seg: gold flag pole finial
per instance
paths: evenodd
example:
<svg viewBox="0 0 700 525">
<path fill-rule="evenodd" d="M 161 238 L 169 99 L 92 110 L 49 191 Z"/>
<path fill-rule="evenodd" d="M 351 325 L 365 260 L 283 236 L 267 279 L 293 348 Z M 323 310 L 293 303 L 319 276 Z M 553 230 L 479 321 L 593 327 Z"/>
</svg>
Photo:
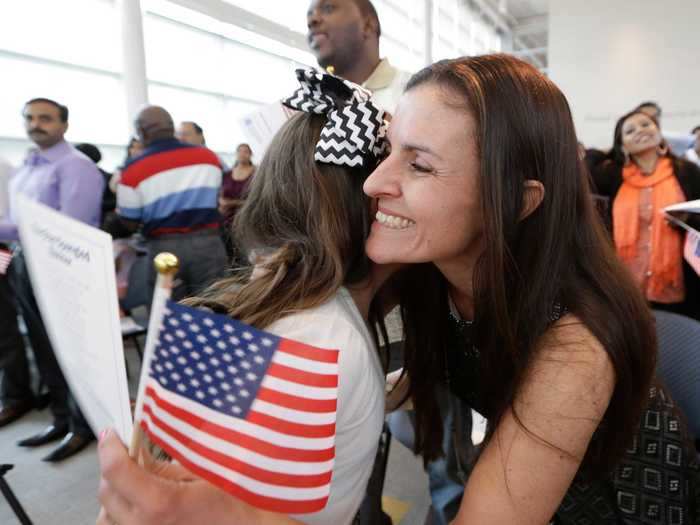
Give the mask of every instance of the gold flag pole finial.
<svg viewBox="0 0 700 525">
<path fill-rule="evenodd" d="M 140 459 L 140 451 L 145 439 L 140 423 L 142 416 L 145 383 L 164 313 L 165 304 L 171 295 L 175 275 L 179 268 L 179 260 L 175 254 L 168 252 L 161 252 L 154 257 L 153 263 L 157 273 L 153 300 L 147 333 L 145 348 L 142 359 L 142 368 L 134 414 L 135 425 L 133 429 L 131 442 L 129 448 L 129 456 Z"/>
<path fill-rule="evenodd" d="M 154 266 L 159 275 L 170 276 L 174 275 L 179 270 L 179 262 L 177 256 L 169 252 L 161 252 L 154 259 Z"/>
<path fill-rule="evenodd" d="M 333 65 L 329 65 L 326 69 L 327 73 L 334 75 L 335 73 L 335 68 Z"/>
</svg>

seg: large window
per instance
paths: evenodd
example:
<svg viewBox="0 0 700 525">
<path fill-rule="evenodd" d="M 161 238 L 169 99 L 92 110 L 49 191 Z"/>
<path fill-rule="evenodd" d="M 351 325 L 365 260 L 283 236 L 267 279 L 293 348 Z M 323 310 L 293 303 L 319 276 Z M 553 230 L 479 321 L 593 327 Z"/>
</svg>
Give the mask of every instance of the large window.
<svg viewBox="0 0 700 525">
<path fill-rule="evenodd" d="M 246 141 L 238 123 L 247 114 L 292 92 L 297 85 L 292 71 L 303 63 L 309 64 L 313 61 L 310 54 L 270 40 L 183 8 L 158 0 L 150 0 L 144 19 L 144 28 L 147 70 L 149 82 L 149 102 L 163 106 L 171 112 L 175 121 L 194 121 L 204 128 L 208 146 L 229 158 L 238 143 Z M 301 19 L 305 20 L 305 10 L 301 10 Z"/>
<path fill-rule="evenodd" d="M 300 33 L 306 33 L 306 13 L 312 0 L 284 0 L 280 1 L 260 0 L 224 0 L 227 2 L 237 6 Z"/>
<path fill-rule="evenodd" d="M 122 145 L 129 134 L 125 106 L 125 99 L 120 81 L 121 61 L 119 38 L 119 26 L 115 21 L 115 4 L 106 0 L 71 0 L 67 2 L 48 0 L 23 0 L 12 3 L 12 8 L 3 7 L 0 17 L 0 69 L 3 79 L 0 106 L 0 153 L 13 163 L 18 164 L 31 144 L 27 139 L 22 125 L 21 110 L 24 102 L 35 97 L 49 97 L 66 104 L 70 110 L 70 125 L 67 138 L 75 142 L 92 142 L 101 144 L 106 163 L 112 165 L 118 163 L 122 153 Z"/>
<path fill-rule="evenodd" d="M 436 0 L 433 4 L 432 57 L 434 61 L 446 58 L 454 58 L 458 56 L 475 55 L 501 51 L 501 38 L 497 31 L 483 19 L 478 12 L 470 7 L 468 3 L 462 0 Z"/>
<path fill-rule="evenodd" d="M 192 0 L 186 9 L 181 1 L 141 0 L 142 7 L 149 100 L 168 109 L 176 121 L 194 120 L 204 127 L 209 147 L 228 155 L 244 138 L 237 122 L 245 115 L 292 92 L 296 85 L 292 71 L 301 65 L 315 65 L 314 58 L 305 47 L 306 15 L 310 0 L 232 0 L 219 4 L 201 0 Z M 114 0 L 17 0 L 0 15 L 0 67 L 4 78 L 0 108 L 0 154 L 19 164 L 30 143 L 25 137 L 20 112 L 24 101 L 36 96 L 51 97 L 68 105 L 71 113 L 68 140 L 75 142 L 93 142 L 102 149 L 105 169 L 111 169 L 121 162 L 127 140 L 133 131 L 126 107 L 122 77 L 122 53 L 119 4 Z M 428 55 L 435 59 L 500 50 L 500 35 L 462 0 L 373 0 L 383 26 L 379 52 L 402 70 L 416 71 L 425 65 Z M 235 17 L 218 16 L 222 9 L 249 16 L 251 23 L 243 23 Z M 426 27 L 428 16 L 432 21 L 431 49 L 426 49 Z"/>
<path fill-rule="evenodd" d="M 13 51 L 18 53 L 116 72 L 121 71 L 121 59 L 119 43 L 119 26 L 113 2 L 108 0 L 28 0 L 12 1 L 6 0 L 2 6 L 0 16 L 0 49 Z"/>
<path fill-rule="evenodd" d="M 393 65 L 405 71 L 414 72 L 422 68 L 426 63 L 425 34 L 425 0 L 414 0 L 410 2 L 391 0 L 376 0 L 375 4 L 380 20 L 382 28 L 382 37 L 380 43 L 381 56 L 389 58 Z"/>
</svg>

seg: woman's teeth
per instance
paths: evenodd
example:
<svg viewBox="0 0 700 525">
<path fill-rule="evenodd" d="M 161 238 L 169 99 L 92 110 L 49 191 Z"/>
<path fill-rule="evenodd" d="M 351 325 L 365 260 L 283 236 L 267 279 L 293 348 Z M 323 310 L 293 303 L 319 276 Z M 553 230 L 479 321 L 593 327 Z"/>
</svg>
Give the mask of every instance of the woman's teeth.
<svg viewBox="0 0 700 525">
<path fill-rule="evenodd" d="M 399 229 L 397 230 L 405 229 L 415 224 L 415 222 L 405 218 L 389 215 L 386 214 L 380 211 L 377 211 L 376 216 L 377 221 L 384 226 L 394 229 Z"/>
</svg>

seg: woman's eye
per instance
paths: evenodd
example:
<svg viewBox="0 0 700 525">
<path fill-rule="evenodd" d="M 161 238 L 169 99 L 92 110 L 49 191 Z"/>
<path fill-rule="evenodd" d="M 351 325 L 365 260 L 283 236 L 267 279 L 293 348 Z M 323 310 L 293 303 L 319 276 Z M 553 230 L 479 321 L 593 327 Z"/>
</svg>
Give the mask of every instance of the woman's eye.
<svg viewBox="0 0 700 525">
<path fill-rule="evenodd" d="M 410 165 L 413 170 L 417 172 L 424 173 L 431 173 L 433 170 L 430 168 L 422 165 L 416 162 L 411 162 Z"/>
</svg>

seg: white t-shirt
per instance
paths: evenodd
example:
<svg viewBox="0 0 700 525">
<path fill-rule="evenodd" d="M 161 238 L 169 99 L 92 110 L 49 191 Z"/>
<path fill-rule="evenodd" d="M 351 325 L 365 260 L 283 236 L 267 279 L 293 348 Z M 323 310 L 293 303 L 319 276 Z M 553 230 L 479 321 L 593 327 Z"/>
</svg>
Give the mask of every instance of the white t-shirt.
<svg viewBox="0 0 700 525">
<path fill-rule="evenodd" d="M 411 75 L 392 66 L 386 58 L 381 60 L 378 65 L 370 76 L 362 85 L 371 91 L 374 102 L 383 109 L 393 115 L 399 100 Z"/>
<path fill-rule="evenodd" d="M 346 525 L 351 523 L 362 501 L 373 465 L 384 418 L 384 377 L 375 344 L 368 329 L 348 291 L 342 287 L 333 298 L 319 307 L 289 316 L 279 320 L 265 328 L 271 333 L 318 347 L 339 350 L 339 376 L 335 452 L 335 456 L 328 503 L 325 509 L 317 513 L 293 516 L 305 524 Z"/>
</svg>

